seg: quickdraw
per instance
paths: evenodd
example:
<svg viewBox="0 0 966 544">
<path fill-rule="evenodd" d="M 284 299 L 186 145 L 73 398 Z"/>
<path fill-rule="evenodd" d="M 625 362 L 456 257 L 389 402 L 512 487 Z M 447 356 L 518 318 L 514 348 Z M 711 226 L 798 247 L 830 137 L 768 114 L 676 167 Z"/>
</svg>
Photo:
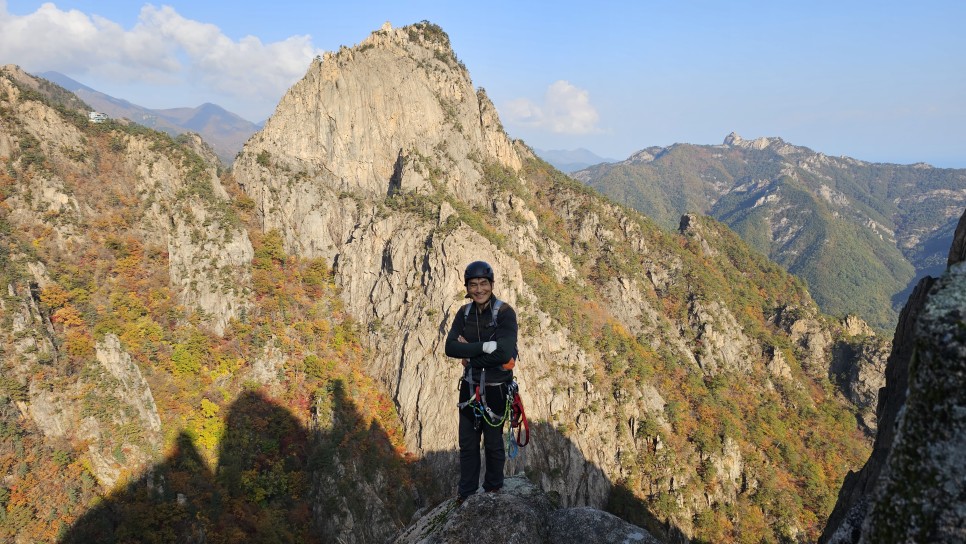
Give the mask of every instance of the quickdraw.
<svg viewBox="0 0 966 544">
<path fill-rule="evenodd" d="M 510 437 L 513 438 L 513 429 L 516 429 L 517 433 L 514 441 L 517 446 L 524 447 L 530 442 L 530 436 L 529 423 L 525 413 L 517 382 L 513 379 L 508 386 L 508 394 L 510 430 L 509 431 Z"/>
</svg>

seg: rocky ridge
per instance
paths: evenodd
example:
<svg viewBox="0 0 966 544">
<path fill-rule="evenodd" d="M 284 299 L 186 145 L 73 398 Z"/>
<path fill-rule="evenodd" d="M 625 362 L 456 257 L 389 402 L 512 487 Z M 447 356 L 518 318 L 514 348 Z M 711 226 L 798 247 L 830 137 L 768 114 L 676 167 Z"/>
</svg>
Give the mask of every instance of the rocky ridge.
<svg viewBox="0 0 966 544">
<path fill-rule="evenodd" d="M 878 410 L 882 432 L 877 437 L 872 456 L 861 470 L 847 477 L 821 541 L 840 544 L 882 542 L 961 542 L 966 535 L 966 497 L 963 453 L 966 449 L 966 421 L 962 415 L 966 400 L 963 394 L 966 356 L 966 340 L 963 333 L 964 313 L 966 309 L 966 263 L 962 241 L 966 236 L 966 216 L 965 212 L 960 219 L 948 259 L 948 269 L 939 279 L 924 278 L 906 304 L 894 341 L 895 347 L 889 359 L 886 385 L 880 394 Z"/>
<path fill-rule="evenodd" d="M 66 189 L 67 181 L 87 177 L 98 180 L 98 171 L 109 171 L 112 178 L 98 181 L 105 183 L 124 179 L 123 193 L 112 197 L 139 199 L 145 208 L 138 227 L 144 237 L 164 247 L 170 258 L 169 274 L 186 304 L 195 306 L 209 314 L 212 327 L 219 332 L 244 307 L 243 296 L 236 288 L 249 283 L 245 276 L 253 252 L 247 235 L 225 215 L 225 206 L 229 197 L 218 177 L 215 166 L 200 156 L 159 153 L 156 141 L 131 135 L 118 135 L 109 145 L 118 155 L 109 166 L 98 162 L 101 157 L 87 149 L 87 140 L 75 124 L 64 119 L 59 112 L 35 100 L 21 99 L 22 88 L 13 85 L 12 81 L 37 81 L 17 67 L 10 65 L 3 67 L 0 94 L 7 97 L 3 106 L 9 122 L 0 136 L 0 155 L 10 160 L 14 148 L 36 147 L 36 153 L 52 163 L 46 169 L 42 163 L 32 174 L 33 191 L 10 196 L 11 222 L 24 228 L 39 225 L 50 227 L 50 241 L 62 252 L 81 245 L 88 234 L 78 229 L 79 223 L 104 210 L 111 202 L 80 201 Z M 187 141 L 203 154 L 210 153 L 196 135 Z M 35 280 L 42 286 L 47 280 L 39 275 Z"/>
<path fill-rule="evenodd" d="M 75 117 L 82 113 L 68 108 L 60 110 L 33 97 L 30 93 L 50 94 L 50 88 L 11 64 L 0 69 L 0 108 L 4 122 L 0 128 L 0 157 L 15 174 L 3 201 L 9 212 L 6 219 L 15 230 L 37 233 L 34 243 L 58 254 L 83 253 L 98 243 L 104 226 L 136 221 L 135 235 L 152 243 L 147 252 L 165 252 L 169 259 L 168 278 L 185 304 L 205 312 L 213 329 L 220 330 L 245 306 L 239 286 L 245 284 L 252 249 L 245 232 L 226 223 L 223 206 L 228 198 L 211 163 L 198 156 L 159 152 L 154 141 L 132 134 L 118 133 L 109 143 L 109 153 L 95 147 Z M 4 373 L 29 391 L 21 409 L 47 437 L 65 437 L 73 434 L 87 442 L 94 473 L 102 484 L 110 488 L 129 467 L 144 464 L 159 454 L 162 431 L 152 393 L 116 336 L 109 334 L 96 344 L 96 358 L 101 367 L 66 389 L 29 377 L 38 364 L 64 368 L 68 354 L 63 353 L 64 339 L 55 334 L 52 316 L 41 309 L 41 294 L 55 284 L 43 263 L 17 252 L 12 257 L 31 279 L 30 285 L 12 282 L 5 287 L 9 297 L 19 302 L 6 306 L 6 315 L 12 318 L 13 352 Z M 133 410 L 129 415 L 92 411 L 84 395 L 110 399 Z M 115 444 L 111 429 L 127 425 L 139 429 L 120 445 Z M 114 204 L 140 202 L 139 217 L 119 215 Z M 126 450 L 122 461 L 116 451 Z M 69 99 L 66 106 L 77 107 Z"/>
</svg>

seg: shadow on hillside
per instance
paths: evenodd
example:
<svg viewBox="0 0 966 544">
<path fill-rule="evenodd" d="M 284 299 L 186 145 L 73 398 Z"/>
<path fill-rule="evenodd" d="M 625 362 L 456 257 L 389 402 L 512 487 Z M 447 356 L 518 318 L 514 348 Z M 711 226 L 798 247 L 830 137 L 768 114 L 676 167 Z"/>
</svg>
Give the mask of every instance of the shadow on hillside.
<svg viewBox="0 0 966 544">
<path fill-rule="evenodd" d="M 313 410 L 320 429 L 306 429 L 285 409 L 259 393 L 246 392 L 230 406 L 215 470 L 210 470 L 187 434 L 180 435 L 172 452 L 162 461 L 122 488 L 117 489 L 75 523 L 60 542 L 64 544 L 133 542 L 210 544 L 226 542 L 317 543 L 337 542 L 347 530 L 360 542 L 387 542 L 407 525 L 416 508 L 435 505 L 454 494 L 458 471 L 456 450 L 430 454 L 417 463 L 409 463 L 396 453 L 383 430 L 374 424 L 366 428 L 359 424 L 361 416 L 344 394 L 340 381 L 330 388 L 331 401 Z M 532 429 L 532 443 L 507 463 L 507 475 L 523 473 L 550 493 L 562 507 L 589 505 L 600 506 L 645 529 L 664 542 L 687 542 L 676 527 L 659 522 L 629 490 L 610 483 L 601 469 L 584 457 L 570 440 L 548 424 L 536 423 Z M 565 485 L 566 480 L 578 481 L 577 485 Z"/>
<path fill-rule="evenodd" d="M 346 398 L 340 382 L 335 382 L 323 416 L 327 429 L 308 430 L 285 409 L 257 392 L 246 392 L 229 407 L 224 436 L 218 452 L 218 464 L 212 473 L 187 434 L 181 434 L 172 452 L 159 464 L 152 467 L 137 479 L 110 494 L 104 501 L 80 518 L 62 539 L 62 543 L 118 543 L 122 542 L 207 543 L 234 542 L 311 543 L 335 542 L 346 513 L 358 501 L 345 500 L 344 493 L 355 487 L 367 487 L 366 492 L 377 494 L 382 510 L 379 521 L 385 522 L 391 534 L 407 523 L 415 507 L 407 463 L 396 454 L 383 430 L 374 425 L 366 430 L 356 409 Z M 391 477 L 401 471 L 407 481 L 402 483 Z M 373 538 L 382 537 L 375 528 Z"/>
</svg>

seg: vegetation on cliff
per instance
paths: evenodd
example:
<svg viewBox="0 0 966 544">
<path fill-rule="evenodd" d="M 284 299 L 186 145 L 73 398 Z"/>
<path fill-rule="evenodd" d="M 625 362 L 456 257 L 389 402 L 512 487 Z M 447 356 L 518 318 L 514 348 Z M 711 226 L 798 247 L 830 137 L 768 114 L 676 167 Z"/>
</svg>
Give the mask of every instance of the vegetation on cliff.
<svg viewBox="0 0 966 544">
<path fill-rule="evenodd" d="M 224 179 L 232 197 L 218 205 L 206 174 L 211 165 L 170 137 L 133 125 L 88 123 L 85 117 L 60 110 L 63 120 L 80 132 L 83 144 L 65 152 L 57 142 L 31 133 L 14 110 L 26 104 L 54 106 L 38 93 L 24 93 L 0 103 L 0 113 L 14 130 L 3 135 L 19 144 L 0 163 L 0 258 L 4 285 L 0 399 L 0 539 L 40 541 L 122 538 L 131 531 L 151 528 L 160 542 L 183 522 L 201 528 L 209 542 L 232 542 L 247 535 L 276 533 L 292 541 L 312 541 L 342 519 L 342 498 L 364 474 L 383 500 L 393 526 L 400 526 L 412 513 L 412 469 L 402 449 L 401 429 L 392 403 L 364 370 L 365 352 L 358 339 L 358 325 L 346 314 L 326 262 L 286 255 L 278 233 L 251 229 L 251 201 Z M 180 301 L 169 275 L 169 249 L 144 223 L 151 195 L 138 192 L 124 169 L 126 143 L 145 140 L 157 156 L 168 155 L 180 165 L 184 189 L 180 200 L 163 203 L 172 210 L 186 204 L 193 193 L 216 202 L 208 216 L 226 227 L 245 226 L 254 247 L 248 305 L 220 336 L 211 331 L 206 314 Z M 150 385 L 164 431 L 161 444 L 154 444 L 116 380 L 105 370 L 96 353 L 108 336 L 115 336 Z M 35 425 L 37 397 L 52 398 L 54 407 L 79 418 L 55 438 Z M 113 490 L 100 486 L 93 461 L 102 452 L 122 469 Z M 52 179 L 72 201 L 59 209 L 32 192 Z M 104 518 L 107 503 L 129 515 Z M 321 512 L 312 510 L 317 501 L 335 507 Z"/>
</svg>

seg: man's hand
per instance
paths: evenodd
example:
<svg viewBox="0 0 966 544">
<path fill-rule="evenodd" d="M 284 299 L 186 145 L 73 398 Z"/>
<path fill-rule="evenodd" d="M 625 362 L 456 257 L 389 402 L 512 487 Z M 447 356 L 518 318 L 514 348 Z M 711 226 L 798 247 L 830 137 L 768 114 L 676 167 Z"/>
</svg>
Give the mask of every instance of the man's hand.
<svg viewBox="0 0 966 544">
<path fill-rule="evenodd" d="M 497 341 L 488 341 L 483 343 L 482 349 L 484 353 L 490 354 L 494 352 L 497 348 Z"/>
</svg>

